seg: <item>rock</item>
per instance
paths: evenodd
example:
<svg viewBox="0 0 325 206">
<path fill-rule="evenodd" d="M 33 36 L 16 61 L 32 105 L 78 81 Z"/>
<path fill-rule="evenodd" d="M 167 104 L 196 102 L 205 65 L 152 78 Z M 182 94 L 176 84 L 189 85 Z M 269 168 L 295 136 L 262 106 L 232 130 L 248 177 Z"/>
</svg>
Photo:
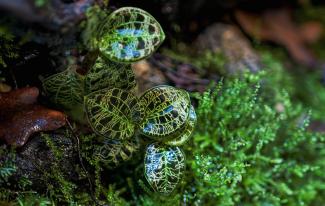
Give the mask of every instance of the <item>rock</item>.
<svg viewBox="0 0 325 206">
<path fill-rule="evenodd" d="M 210 51 L 214 53 L 221 53 L 226 59 L 225 70 L 230 74 L 234 74 L 242 71 L 246 69 L 252 72 L 256 72 L 261 70 L 261 65 L 259 57 L 254 51 L 249 42 L 237 27 L 230 25 L 219 23 L 215 23 L 207 28 L 203 33 L 199 35 L 198 39 L 196 40 L 195 45 L 201 53 L 203 52 Z"/>
</svg>

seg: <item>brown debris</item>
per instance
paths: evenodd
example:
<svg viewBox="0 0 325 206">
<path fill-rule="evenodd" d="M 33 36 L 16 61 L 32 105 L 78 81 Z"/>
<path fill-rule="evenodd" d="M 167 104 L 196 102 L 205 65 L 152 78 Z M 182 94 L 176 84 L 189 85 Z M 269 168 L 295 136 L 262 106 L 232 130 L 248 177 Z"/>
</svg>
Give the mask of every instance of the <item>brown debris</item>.
<svg viewBox="0 0 325 206">
<path fill-rule="evenodd" d="M 214 53 L 221 54 L 224 56 L 226 61 L 225 68 L 228 74 L 234 74 L 242 71 L 247 69 L 252 72 L 256 72 L 261 70 L 261 65 L 259 57 L 255 52 L 251 46 L 249 41 L 245 37 L 238 28 L 232 25 L 225 24 L 221 23 L 215 23 L 207 28 L 198 38 L 195 43 L 197 48 L 198 48 L 199 52 L 203 52 L 210 51 Z"/>
<path fill-rule="evenodd" d="M 235 15 L 237 20 L 244 30 L 250 35 L 259 40 L 271 41 L 284 46 L 288 51 L 294 60 L 299 63 L 312 67 L 317 63 L 317 61 L 313 53 L 308 49 L 307 44 L 313 42 L 317 41 L 321 34 L 322 28 L 320 24 L 316 22 L 309 22 L 299 27 L 299 26 L 294 23 L 292 19 L 290 10 L 285 8 L 274 10 L 267 10 L 260 14 L 260 15 L 240 10 L 235 11 Z"/>
<path fill-rule="evenodd" d="M 304 41 L 305 42 L 309 44 L 311 44 L 317 42 L 321 37 L 323 29 L 321 23 L 319 22 L 314 21 L 310 21 L 305 23 L 300 26 L 299 27 L 300 34 L 301 34 Z"/>
<path fill-rule="evenodd" d="M 157 53 L 148 58 L 148 62 L 150 63 L 151 67 L 160 70 L 165 76 L 169 83 L 179 88 L 182 88 L 188 91 L 195 92 L 204 92 L 208 86 L 211 81 L 218 81 L 218 77 L 214 75 L 206 76 L 206 74 L 201 74 L 198 68 L 193 65 L 173 59 L 173 58 Z"/>
<path fill-rule="evenodd" d="M 199 69 L 192 65 L 174 59 L 165 55 L 156 53 L 148 59 L 133 64 L 133 68 L 138 84 L 138 89 L 140 94 L 146 90 L 157 85 L 168 84 L 184 89 L 188 91 L 197 92 L 204 92 L 211 81 L 217 81 L 218 77 L 211 75 L 207 77 L 199 72 Z"/>
<path fill-rule="evenodd" d="M 164 75 L 161 71 L 154 67 L 146 60 L 142 60 L 131 65 L 135 74 L 137 83 L 138 83 L 138 89 L 139 93 L 143 93 L 145 91 L 150 88 L 158 85 L 167 84 L 167 81 Z"/>
<path fill-rule="evenodd" d="M 52 110 L 42 106 L 35 104 L 37 100 L 39 93 L 38 89 L 34 87 L 29 87 L 16 90 L 6 93 L 0 93 L 0 139 L 4 140 L 7 144 L 19 147 L 23 146 L 28 140 L 30 136 L 37 132 L 44 131 L 48 131 L 57 129 L 65 125 L 66 121 L 66 115 L 58 111 Z"/>
</svg>

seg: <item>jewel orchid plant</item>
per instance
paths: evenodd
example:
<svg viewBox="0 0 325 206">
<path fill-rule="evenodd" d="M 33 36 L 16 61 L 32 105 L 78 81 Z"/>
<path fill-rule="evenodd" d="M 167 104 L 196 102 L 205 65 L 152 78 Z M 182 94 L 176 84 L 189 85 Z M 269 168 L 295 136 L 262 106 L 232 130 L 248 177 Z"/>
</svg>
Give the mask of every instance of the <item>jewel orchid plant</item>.
<svg viewBox="0 0 325 206">
<path fill-rule="evenodd" d="M 77 72 L 76 65 L 69 66 L 65 71 L 51 76 L 44 80 L 43 87 L 48 97 L 56 104 L 73 113 L 76 108 L 81 108 L 87 118 L 87 123 L 101 140 L 101 144 L 94 152 L 93 156 L 98 159 L 105 167 L 113 168 L 130 159 L 139 148 L 139 138 L 147 137 L 151 140 L 147 147 L 144 162 L 144 175 L 151 187 L 157 192 L 167 194 L 173 191 L 183 174 L 185 167 L 185 155 L 179 147 L 187 141 L 191 135 L 196 123 L 196 115 L 188 93 L 184 90 L 165 85 L 157 86 L 145 91 L 141 96 L 137 96 L 135 91 L 136 85 L 135 77 L 130 63 L 146 58 L 156 50 L 165 38 L 164 32 L 158 22 L 147 12 L 137 8 L 125 7 L 112 12 L 98 27 L 97 34 L 95 40 L 98 52 L 97 58 L 86 74 L 82 75 Z"/>
</svg>

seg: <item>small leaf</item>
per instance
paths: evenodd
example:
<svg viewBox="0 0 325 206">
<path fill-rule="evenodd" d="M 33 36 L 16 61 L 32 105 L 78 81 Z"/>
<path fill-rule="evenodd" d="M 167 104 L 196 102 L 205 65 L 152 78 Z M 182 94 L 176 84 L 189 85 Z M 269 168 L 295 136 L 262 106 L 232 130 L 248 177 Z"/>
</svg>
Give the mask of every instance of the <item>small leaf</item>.
<svg viewBox="0 0 325 206">
<path fill-rule="evenodd" d="M 98 39 L 100 51 L 108 58 L 114 61 L 121 62 L 134 62 L 147 57 L 153 53 L 159 46 L 163 42 L 165 35 L 161 27 L 154 17 L 142 9 L 130 7 L 123 7 L 110 14 L 99 30 L 99 37 Z"/>
<path fill-rule="evenodd" d="M 98 134 L 110 139 L 123 140 L 129 139 L 134 133 L 135 126 L 135 122 L 139 120 L 140 108 L 136 96 L 133 94 L 124 90 L 116 88 L 111 89 L 105 89 L 101 90 L 91 93 L 85 97 L 85 107 L 89 122 L 94 131 Z"/>
<path fill-rule="evenodd" d="M 139 149 L 139 144 L 138 140 L 134 137 L 134 138 L 124 141 L 117 141 L 113 140 L 105 139 L 103 145 L 96 147 L 94 154 L 107 168 L 114 168 L 121 164 L 122 163 L 131 159 L 132 155 Z"/>
<path fill-rule="evenodd" d="M 197 119 L 197 117 L 194 109 L 192 105 L 190 108 L 188 119 L 186 123 L 186 125 L 183 131 L 180 136 L 172 140 L 168 141 L 165 142 L 165 144 L 173 146 L 179 146 L 184 144 L 191 136 L 195 126 Z"/>
<path fill-rule="evenodd" d="M 140 103 L 145 110 L 145 121 L 140 125 L 141 133 L 149 137 L 159 141 L 165 141 L 179 135 L 184 127 L 188 117 L 190 106 L 190 100 L 189 96 L 187 92 L 170 86 L 157 86 L 145 92 L 140 98 Z"/>
<path fill-rule="evenodd" d="M 85 83 L 87 93 L 97 91 L 101 89 L 108 88 L 119 88 L 129 90 L 136 86 L 135 76 L 130 64 L 117 63 L 103 58 L 102 57 L 98 57 L 95 63 L 88 73 L 86 74 Z"/>
<path fill-rule="evenodd" d="M 173 191 L 179 182 L 183 174 L 185 167 L 185 157 L 183 153 L 180 148 L 176 147 L 163 147 L 156 143 L 153 143 L 148 146 L 146 151 L 144 163 L 145 165 L 145 176 L 148 182 L 155 191 L 160 193 L 167 194 Z"/>
<path fill-rule="evenodd" d="M 44 80 L 43 85 L 44 90 L 52 101 L 56 104 L 61 105 L 66 108 L 70 108 L 78 104 L 83 104 L 83 97 L 84 93 L 83 86 L 83 81 L 84 81 L 83 77 L 76 72 L 74 68 L 71 67 L 64 71 L 60 73 L 51 76 Z"/>
</svg>

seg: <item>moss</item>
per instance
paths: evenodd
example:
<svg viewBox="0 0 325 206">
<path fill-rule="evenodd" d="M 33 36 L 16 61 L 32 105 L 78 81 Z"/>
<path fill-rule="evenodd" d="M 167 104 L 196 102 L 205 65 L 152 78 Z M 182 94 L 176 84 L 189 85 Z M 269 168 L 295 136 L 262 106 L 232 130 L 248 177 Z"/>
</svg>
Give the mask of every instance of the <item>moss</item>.
<svg viewBox="0 0 325 206">
<path fill-rule="evenodd" d="M 34 5 L 37 7 L 42 7 L 46 6 L 49 2 L 48 0 L 34 0 Z"/>
<path fill-rule="evenodd" d="M 7 65 L 6 61 L 12 59 L 14 59 L 18 57 L 17 51 L 17 47 L 14 42 L 14 37 L 11 33 L 8 28 L 4 26 L 0 26 L 0 69 L 3 67 L 7 67 Z"/>
<path fill-rule="evenodd" d="M 296 206 L 300 201 L 308 205 L 318 200 L 319 195 L 302 198 L 299 194 L 307 189 L 312 189 L 316 193 L 322 194 L 324 191 L 318 188 L 318 183 L 324 178 L 317 175 L 316 171 L 322 168 L 313 162 L 322 157 L 317 157 L 318 149 L 318 144 L 324 144 L 324 137 L 318 134 L 306 132 L 306 127 L 308 123 L 308 112 L 303 110 L 301 106 L 292 104 L 289 97 L 285 91 L 278 94 L 276 104 L 265 101 L 267 94 L 263 94 L 263 90 L 258 89 L 258 82 L 245 82 L 236 80 L 224 82 L 223 90 L 205 93 L 200 99 L 200 105 L 197 111 L 199 120 L 197 132 L 194 136 L 193 147 L 189 148 L 189 152 L 194 149 L 198 153 L 194 153 L 191 163 L 196 188 L 195 195 L 195 201 L 202 202 L 207 205 L 212 205 L 214 201 L 219 205 L 235 205 L 240 203 L 246 205 L 262 205 L 266 204 L 277 205 L 287 204 Z M 300 149 L 305 150 L 310 157 L 299 155 Z M 283 111 L 276 105 L 282 104 Z M 203 179 L 203 181 L 196 182 L 195 179 Z M 268 86 L 263 84 L 262 89 Z"/>
<path fill-rule="evenodd" d="M 322 68 L 311 69 L 288 61 L 289 58 L 287 53 L 281 48 L 276 48 L 264 45 L 256 44 L 255 47 L 259 52 L 262 60 L 263 68 L 269 75 L 262 81 L 269 86 L 264 87 L 265 93 L 271 92 L 269 101 L 274 101 L 281 90 L 285 90 L 289 95 L 293 102 L 300 104 L 304 107 L 312 110 L 312 119 L 315 120 L 324 121 L 325 119 L 324 115 L 325 111 L 322 103 L 325 101 L 325 87 L 323 78 Z M 288 65 L 290 66 L 283 66 Z"/>
</svg>

